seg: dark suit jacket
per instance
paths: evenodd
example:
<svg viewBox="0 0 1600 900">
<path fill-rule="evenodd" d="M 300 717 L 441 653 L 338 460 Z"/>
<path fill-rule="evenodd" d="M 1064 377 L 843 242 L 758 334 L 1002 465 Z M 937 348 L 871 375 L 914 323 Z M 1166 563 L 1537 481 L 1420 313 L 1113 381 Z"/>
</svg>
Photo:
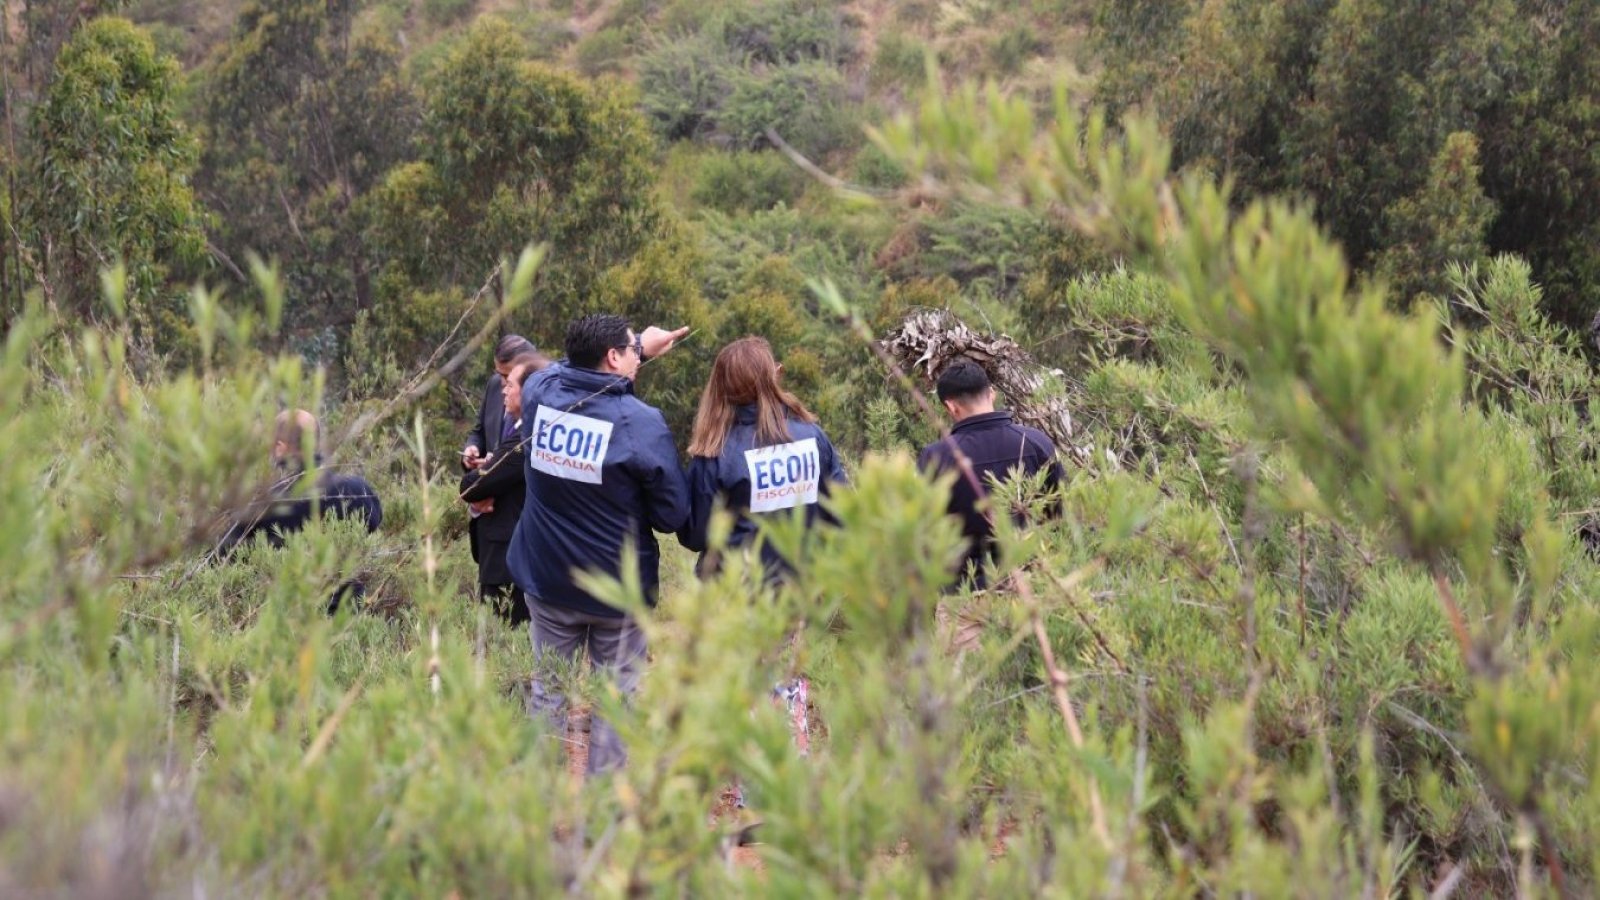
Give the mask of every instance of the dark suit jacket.
<svg viewBox="0 0 1600 900">
<path fill-rule="evenodd" d="M 491 374 L 486 386 L 484 397 L 475 424 L 468 437 L 467 444 L 478 447 L 484 456 L 497 445 L 502 431 L 504 412 L 501 377 L 497 374 Z"/>
<path fill-rule="evenodd" d="M 494 511 L 473 519 L 470 527 L 475 558 L 479 564 L 480 584 L 493 585 L 512 584 L 512 579 L 506 562 L 508 546 L 524 507 L 526 455 L 519 435 L 516 431 L 496 448 L 490 464 L 478 470 L 469 470 L 462 478 L 460 490 L 463 499 L 471 503 L 493 497 Z"/>
</svg>

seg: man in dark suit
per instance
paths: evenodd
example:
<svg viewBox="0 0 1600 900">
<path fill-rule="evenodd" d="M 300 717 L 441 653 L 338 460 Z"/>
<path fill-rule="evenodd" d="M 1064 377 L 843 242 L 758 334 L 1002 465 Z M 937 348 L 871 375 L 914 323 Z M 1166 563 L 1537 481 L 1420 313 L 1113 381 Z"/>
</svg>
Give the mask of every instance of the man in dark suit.
<svg viewBox="0 0 1600 900">
<path fill-rule="evenodd" d="M 475 424 L 469 435 L 461 456 L 463 469 L 476 469 L 488 451 L 493 450 L 499 440 L 503 427 L 504 404 L 502 394 L 504 377 L 508 374 L 515 359 L 520 356 L 537 353 L 535 346 L 525 337 L 513 334 L 504 336 L 497 345 L 494 356 L 494 373 L 489 378 Z"/>
<path fill-rule="evenodd" d="M 504 379 L 517 357 L 537 353 L 534 345 L 524 337 L 514 334 L 504 336 L 497 345 L 494 356 L 494 372 L 489 378 L 474 426 L 461 453 L 461 465 L 469 474 L 481 466 L 484 458 L 499 445 L 505 425 L 503 391 Z M 480 519 L 494 511 L 494 498 L 486 497 L 478 500 L 467 500 L 470 518 L 468 531 L 470 548 L 473 560 L 481 566 L 483 562 L 482 538 L 478 524 Z"/>
<path fill-rule="evenodd" d="M 585 571 L 621 578 L 625 567 L 634 570 L 648 606 L 655 606 L 661 558 L 655 532 L 674 533 L 684 526 L 689 514 L 688 493 L 673 437 L 661 413 L 634 396 L 634 379 L 647 354 L 662 354 L 688 331 L 651 328 L 638 335 L 619 315 L 589 315 L 572 322 L 565 337 L 566 360 L 527 379 L 523 386 L 520 436 L 526 447 L 526 494 L 522 516 L 511 542 L 507 560 L 516 584 L 527 596 L 536 662 L 529 700 L 530 710 L 551 722 L 557 735 L 565 735 L 567 698 L 551 676 L 586 651 L 594 667 L 609 671 L 625 697 L 636 691 L 646 652 L 645 634 L 630 614 L 589 593 L 578 574 Z M 626 754 L 619 735 L 603 718 L 592 717 L 587 770 L 593 774 L 621 766 Z"/>
<path fill-rule="evenodd" d="M 480 598 L 493 606 L 510 625 L 523 625 L 529 621 L 529 610 L 519 591 L 515 591 L 507 560 L 508 547 L 524 506 L 526 453 L 519 432 L 522 418 L 521 389 L 525 378 L 549 365 L 550 361 L 539 353 L 526 353 L 514 358 L 503 382 L 503 425 L 497 443 L 479 466 L 466 472 L 461 480 L 460 497 L 470 505 L 479 504 L 488 508 L 471 521 L 475 558 L 479 565 Z"/>
</svg>

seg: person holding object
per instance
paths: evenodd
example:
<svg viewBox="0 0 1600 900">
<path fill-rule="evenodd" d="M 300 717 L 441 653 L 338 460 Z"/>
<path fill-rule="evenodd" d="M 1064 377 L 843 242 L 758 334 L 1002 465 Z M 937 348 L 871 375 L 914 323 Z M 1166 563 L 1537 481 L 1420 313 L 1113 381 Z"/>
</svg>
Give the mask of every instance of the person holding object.
<svg viewBox="0 0 1600 900">
<path fill-rule="evenodd" d="M 369 533 L 377 530 L 382 520 L 382 507 L 376 492 L 361 474 L 340 472 L 322 465 L 317 418 L 305 409 L 284 410 L 276 418 L 271 454 L 274 466 L 283 474 L 269 489 L 267 497 L 255 507 L 252 516 L 234 521 L 219 543 L 218 554 L 226 557 L 239 545 L 259 535 L 273 548 L 282 548 L 288 535 L 302 530 L 310 519 L 326 515 L 363 522 Z M 328 612 L 332 614 L 346 597 L 358 600 L 365 594 L 365 584 L 358 578 L 339 585 L 329 602 Z M 308 456 L 313 467 L 307 467 Z"/>
<path fill-rule="evenodd" d="M 1041 430 L 1013 423 L 1011 411 L 996 411 L 992 384 L 981 364 L 963 356 L 951 362 L 936 379 L 936 394 L 954 423 L 948 436 L 925 447 L 919 455 L 918 468 L 934 474 L 950 471 L 959 473 L 951 488 L 948 513 L 959 518 L 969 546 L 958 571 L 961 581 L 978 588 L 987 587 L 989 567 L 998 561 L 988 494 L 990 485 L 1045 470 L 1045 489 L 1052 493 L 1064 479 L 1053 442 Z M 979 484 L 974 486 L 960 471 L 958 454 L 968 459 Z M 1020 521 L 1023 512 L 1013 510 L 1013 518 Z"/>
<path fill-rule="evenodd" d="M 815 416 L 791 393 L 780 387 L 781 370 L 766 339 L 750 336 L 730 343 L 719 352 L 700 400 L 689 448 L 690 519 L 678 533 L 682 545 L 701 554 L 696 570 L 704 578 L 715 572 L 720 564 L 708 545 L 709 524 L 716 507 L 726 508 L 734 517 L 726 550 L 758 551 L 765 578 L 772 583 L 792 573 L 792 564 L 760 539 L 758 521 L 763 517 L 803 511 L 808 528 L 829 518 L 820 504 L 846 477 L 834 448 Z M 781 680 L 773 689 L 773 698 L 784 706 L 796 745 L 804 755 L 809 747 L 807 712 L 811 683 L 802 675 Z M 743 785 L 736 787 L 736 806 L 745 807 Z"/>
<path fill-rule="evenodd" d="M 461 467 L 467 472 L 477 471 L 487 452 L 498 446 L 505 425 L 504 406 L 504 378 L 517 357 L 537 353 L 534 345 L 523 336 L 512 334 L 503 337 L 497 344 L 494 355 L 494 369 L 487 382 L 476 420 L 460 456 Z M 485 560 L 479 519 L 494 512 L 495 500 L 491 495 L 478 500 L 466 500 L 469 516 L 468 528 L 469 546 L 472 558 L 479 566 L 481 575 Z"/>
<path fill-rule="evenodd" d="M 571 323 L 565 339 L 566 360 L 528 378 L 523 386 L 521 435 L 527 458 L 525 504 L 507 555 L 514 583 L 526 594 L 537 666 L 529 697 L 530 711 L 548 719 L 560 735 L 565 735 L 567 698 L 550 682 L 552 664 L 571 661 L 584 649 L 593 665 L 610 673 L 625 696 L 635 691 L 646 652 L 645 636 L 630 616 L 592 596 L 577 583 L 574 574 L 585 571 L 619 577 L 625 553 L 633 555 L 648 604 L 654 605 L 659 581 L 659 550 L 653 531 L 676 532 L 688 517 L 688 498 L 673 439 L 660 412 L 634 396 L 634 378 L 643 359 L 665 352 L 688 331 L 651 328 L 637 335 L 622 317 L 591 314 Z M 602 719 L 592 719 L 588 763 L 590 773 L 612 770 L 624 763 L 626 754 L 614 729 Z"/>
<path fill-rule="evenodd" d="M 529 622 L 527 605 L 515 589 L 507 561 L 509 545 L 524 506 L 526 456 L 519 432 L 522 417 L 521 390 L 526 377 L 549 366 L 551 360 L 533 351 L 527 351 L 512 359 L 502 382 L 502 426 L 493 451 L 464 473 L 460 486 L 460 497 L 470 505 L 487 506 L 486 510 L 471 521 L 474 555 L 479 567 L 480 600 L 489 604 L 512 626 Z"/>
</svg>

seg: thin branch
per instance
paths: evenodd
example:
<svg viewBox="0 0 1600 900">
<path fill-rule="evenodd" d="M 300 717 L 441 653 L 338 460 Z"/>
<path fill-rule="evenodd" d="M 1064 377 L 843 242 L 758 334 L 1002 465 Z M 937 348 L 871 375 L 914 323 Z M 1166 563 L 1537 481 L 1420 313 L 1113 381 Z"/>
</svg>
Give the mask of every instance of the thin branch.
<svg viewBox="0 0 1600 900">
<path fill-rule="evenodd" d="M 506 315 L 506 308 L 498 309 L 470 340 L 445 364 L 409 386 L 387 402 L 376 412 L 365 412 L 342 433 L 336 443 L 340 444 L 360 437 L 403 407 L 409 406 L 424 396 L 445 378 L 452 374 L 467 362 L 476 350 L 492 336 Z"/>
<path fill-rule="evenodd" d="M 887 199 L 894 196 L 892 192 L 851 184 L 823 170 L 784 140 L 775 129 L 769 126 L 762 132 L 767 140 L 797 166 L 813 178 L 827 186 L 839 192 L 877 199 Z"/>
<path fill-rule="evenodd" d="M 1058 664 L 1044 624 L 1041 609 L 1033 594 L 1026 575 L 1021 569 L 1015 569 L 1011 575 L 1019 595 L 1028 609 L 1032 626 L 1057 706 L 1075 748 L 1081 752 L 1085 747 L 1085 739 L 1068 691 L 1069 676 Z M 1108 851 L 1113 847 L 1105 812 L 1097 781 L 1091 773 L 1089 778 L 1091 823 L 1096 836 Z M 1069 584 L 1079 580 L 1099 566 L 1092 563 L 1072 573 L 1068 578 Z"/>
<path fill-rule="evenodd" d="M 1128 674 L 1130 671 L 1127 665 L 1111 647 L 1101 632 L 1073 600 L 1076 585 L 1050 571 L 1048 575 L 1066 595 L 1068 605 L 1080 622 L 1090 633 L 1101 650 L 1114 662 L 1121 673 Z"/>
<path fill-rule="evenodd" d="M 301 769 L 308 769 L 316 763 L 325 752 L 339 726 L 353 705 L 364 683 L 365 673 L 361 673 L 342 697 L 334 711 L 321 727 L 302 760 Z"/>
<path fill-rule="evenodd" d="M 1482 676 L 1491 675 L 1490 668 L 1477 650 L 1466 624 L 1465 618 L 1456 599 L 1448 579 L 1443 571 L 1435 569 L 1433 573 L 1436 590 L 1460 648 L 1463 662 L 1472 674 Z"/>
<path fill-rule="evenodd" d="M 207 251 L 211 256 L 224 265 L 235 278 L 242 282 L 248 282 L 249 278 L 235 262 L 219 247 L 208 238 L 205 242 Z"/>
</svg>

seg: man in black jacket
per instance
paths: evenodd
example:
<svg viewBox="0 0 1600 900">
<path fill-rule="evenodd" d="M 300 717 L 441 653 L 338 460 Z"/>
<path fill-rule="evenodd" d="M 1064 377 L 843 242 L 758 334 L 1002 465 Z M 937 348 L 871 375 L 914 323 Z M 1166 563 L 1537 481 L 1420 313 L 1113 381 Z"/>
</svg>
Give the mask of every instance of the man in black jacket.
<svg viewBox="0 0 1600 900">
<path fill-rule="evenodd" d="M 507 561 L 508 548 L 524 506 L 526 453 L 519 434 L 521 422 L 521 388 L 526 377 L 549 366 L 550 360 L 531 351 L 512 359 L 509 372 L 504 376 L 502 395 L 503 407 L 501 431 L 491 453 L 484 457 L 482 463 L 464 473 L 460 486 L 460 499 L 481 510 L 470 523 L 474 556 L 479 566 L 480 599 L 494 607 L 509 624 L 520 625 L 529 622 L 529 611 L 520 591 L 516 591 Z"/>
<path fill-rule="evenodd" d="M 536 353 L 536 348 L 527 338 L 513 334 L 502 338 L 496 348 L 494 356 L 494 371 L 486 384 L 484 396 L 473 428 L 461 453 L 463 469 L 477 469 L 485 455 L 496 447 L 502 434 L 504 409 L 503 398 L 503 380 L 517 357 Z"/>
<path fill-rule="evenodd" d="M 1053 493 L 1063 477 L 1052 440 L 1040 430 L 1014 423 L 1010 411 L 995 411 L 993 389 L 986 371 L 976 362 L 963 356 L 946 366 L 936 382 L 937 397 L 955 422 L 949 436 L 924 447 L 919 457 L 919 468 L 934 473 L 956 471 L 948 511 L 959 518 L 969 545 L 961 566 L 961 578 L 980 588 L 987 586 L 989 567 L 998 560 L 990 515 L 994 512 L 987 496 L 991 485 L 1046 470 L 1044 488 Z M 961 473 L 958 453 L 969 461 L 978 486 Z M 1013 518 L 1020 522 L 1023 510 L 1013 510 Z"/>
<path fill-rule="evenodd" d="M 494 355 L 494 371 L 489 377 L 475 423 L 460 454 L 462 468 L 468 476 L 478 470 L 487 456 L 499 446 L 504 436 L 504 379 L 517 357 L 536 354 L 535 346 L 523 336 L 513 334 L 504 336 L 497 345 Z M 469 508 L 468 536 L 472 559 L 482 568 L 484 564 L 486 532 L 492 532 L 488 540 L 509 539 L 509 534 L 499 539 L 497 527 L 492 524 L 485 527 L 481 521 L 487 517 L 494 521 L 495 500 L 493 496 L 484 496 L 475 499 L 462 498 Z"/>
<path fill-rule="evenodd" d="M 260 535 L 272 548 L 282 547 L 287 536 L 303 529 L 312 518 L 324 515 L 364 522 L 367 532 L 375 531 L 382 522 L 382 506 L 373 488 L 362 475 L 323 467 L 318 442 L 319 425 L 315 417 L 305 409 L 281 412 L 276 420 L 272 458 L 281 475 L 261 501 L 251 505 L 250 513 L 234 522 L 219 544 L 219 553 L 226 556 L 238 545 Z M 339 585 L 329 603 L 330 614 L 346 596 L 360 600 L 366 587 L 358 578 Z M 308 455 L 315 468 L 306 469 Z"/>
</svg>

